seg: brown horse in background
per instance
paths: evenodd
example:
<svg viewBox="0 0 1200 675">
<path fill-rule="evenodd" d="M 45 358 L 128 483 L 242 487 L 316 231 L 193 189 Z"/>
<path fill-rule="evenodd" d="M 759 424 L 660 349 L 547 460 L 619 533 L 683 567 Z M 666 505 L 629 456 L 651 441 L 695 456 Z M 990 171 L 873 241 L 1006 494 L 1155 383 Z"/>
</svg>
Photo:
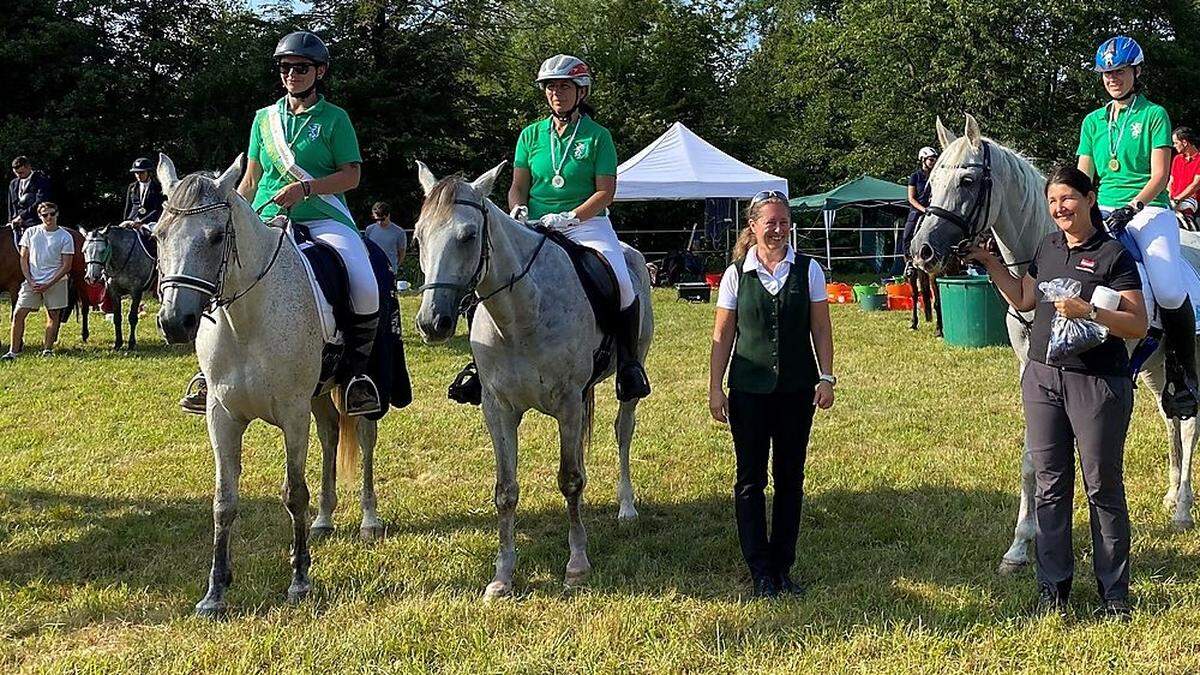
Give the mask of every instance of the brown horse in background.
<svg viewBox="0 0 1200 675">
<path fill-rule="evenodd" d="M 87 342 L 90 336 L 88 323 L 91 306 L 83 290 L 85 268 L 82 250 L 84 237 L 78 230 L 64 226 L 64 229 L 71 234 L 76 252 L 72 257 L 72 267 L 68 275 L 69 283 L 69 302 L 67 307 L 62 310 L 62 320 L 67 321 L 74 306 L 78 306 L 81 319 L 81 333 L 82 341 Z M 20 259 L 11 224 L 0 227 L 0 293 L 8 293 L 11 307 L 15 308 L 20 287 L 24 279 L 20 264 Z"/>
</svg>

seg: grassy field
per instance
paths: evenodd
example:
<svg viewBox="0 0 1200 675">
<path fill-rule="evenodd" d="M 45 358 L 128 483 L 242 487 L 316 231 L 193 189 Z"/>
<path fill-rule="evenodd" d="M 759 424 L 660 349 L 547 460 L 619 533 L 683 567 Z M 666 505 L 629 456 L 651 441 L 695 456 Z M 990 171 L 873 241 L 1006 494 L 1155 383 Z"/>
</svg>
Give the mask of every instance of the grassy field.
<svg viewBox="0 0 1200 675">
<path fill-rule="evenodd" d="M 60 355 L 0 364 L 0 671 L 185 672 L 644 671 L 909 672 L 1200 672 L 1200 532 L 1174 534 L 1160 505 L 1165 483 L 1164 437 L 1148 401 L 1139 395 L 1125 466 L 1134 530 L 1133 586 L 1138 608 L 1131 625 L 1096 620 L 1083 495 L 1076 497 L 1077 578 L 1073 619 L 1029 618 L 1033 573 L 1001 578 L 993 571 L 1010 540 L 1015 515 L 1021 419 L 1014 364 L 1007 348 L 955 351 L 934 340 L 930 326 L 910 333 L 902 315 L 834 307 L 839 388 L 837 406 L 818 417 L 810 450 L 797 575 L 811 586 L 803 600 L 752 602 L 737 544 L 730 493 L 733 460 L 728 430 L 709 419 L 704 398 L 712 306 L 683 304 L 657 292 L 658 333 L 648 368 L 656 393 L 642 405 L 632 467 L 641 519 L 630 528 L 616 525 L 612 383 L 600 398 L 585 510 L 594 573 L 588 588 L 565 592 L 560 582 L 567 558 L 566 515 L 554 478 L 557 462 L 554 429 L 546 418 L 531 414 L 521 430 L 518 599 L 492 604 L 479 601 L 495 555 L 492 454 L 479 411 L 447 402 L 444 387 L 466 357 L 465 341 L 430 349 L 411 336 L 414 302 L 404 302 L 416 403 L 384 419 L 377 459 L 379 501 L 388 536 L 372 546 L 358 543 L 356 488 L 343 484 L 336 536 L 313 545 L 315 594 L 299 607 L 286 605 L 288 520 L 278 497 L 283 475 L 280 433 L 259 424 L 247 436 L 240 516 L 234 540 L 233 613 L 216 623 L 190 616 L 206 580 L 210 554 L 212 458 L 201 419 L 180 414 L 174 403 L 196 364 L 187 350 L 165 347 L 147 319 L 137 355 L 111 352 L 111 324 L 95 321 L 92 345 L 80 346 L 77 323 L 66 324 Z M 320 453 L 312 453 L 308 472 L 315 511 Z M 40 345 L 40 319 L 30 326 L 31 346 Z"/>
</svg>

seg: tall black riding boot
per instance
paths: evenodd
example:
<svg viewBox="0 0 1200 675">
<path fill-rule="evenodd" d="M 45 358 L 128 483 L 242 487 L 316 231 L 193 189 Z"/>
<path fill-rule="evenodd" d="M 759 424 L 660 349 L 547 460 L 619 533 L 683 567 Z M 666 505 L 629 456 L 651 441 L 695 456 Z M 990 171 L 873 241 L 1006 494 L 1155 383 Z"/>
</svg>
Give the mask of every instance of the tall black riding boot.
<svg viewBox="0 0 1200 675">
<path fill-rule="evenodd" d="M 1197 414 L 1199 388 L 1197 382 L 1195 346 L 1196 334 L 1196 323 L 1191 300 L 1186 298 L 1182 306 L 1172 310 L 1159 307 L 1164 333 L 1164 345 L 1167 382 L 1162 394 L 1162 405 L 1167 416 L 1172 418 L 1187 419 Z"/>
<path fill-rule="evenodd" d="M 617 334 L 615 338 L 617 360 L 616 383 L 616 394 L 619 401 L 629 401 L 646 397 L 652 392 L 645 371 L 638 355 L 638 345 L 641 327 L 640 300 L 635 298 L 632 304 L 620 312 Z"/>
<path fill-rule="evenodd" d="M 382 408 L 381 399 L 377 386 L 366 373 L 378 327 L 379 313 L 362 315 L 352 314 L 343 330 L 344 350 L 342 357 L 340 382 L 345 382 L 344 395 L 346 414 L 354 416 L 366 415 L 379 412 Z"/>
</svg>

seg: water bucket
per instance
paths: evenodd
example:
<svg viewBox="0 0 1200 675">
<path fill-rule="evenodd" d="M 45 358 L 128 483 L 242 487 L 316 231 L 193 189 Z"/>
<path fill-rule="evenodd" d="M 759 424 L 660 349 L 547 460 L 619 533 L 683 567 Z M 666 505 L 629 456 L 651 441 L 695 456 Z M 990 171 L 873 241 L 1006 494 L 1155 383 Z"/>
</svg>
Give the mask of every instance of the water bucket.
<svg viewBox="0 0 1200 675">
<path fill-rule="evenodd" d="M 936 279 L 939 286 L 943 319 L 944 339 L 947 344 L 960 347 L 978 347 L 1010 344 L 1005 319 L 1007 305 L 988 278 L 977 276 L 961 276 Z"/>
<path fill-rule="evenodd" d="M 860 298 L 859 304 L 863 311 L 882 311 L 887 309 L 888 299 L 886 295 L 880 294 L 875 294 L 871 295 L 865 295 Z"/>
<path fill-rule="evenodd" d="M 826 289 L 829 303 L 841 304 L 854 303 L 853 289 L 849 285 L 842 283 L 828 283 Z"/>
<path fill-rule="evenodd" d="M 865 297 L 877 295 L 880 291 L 880 286 L 877 284 L 857 284 L 853 286 L 853 290 L 855 301 L 861 303 Z"/>
</svg>

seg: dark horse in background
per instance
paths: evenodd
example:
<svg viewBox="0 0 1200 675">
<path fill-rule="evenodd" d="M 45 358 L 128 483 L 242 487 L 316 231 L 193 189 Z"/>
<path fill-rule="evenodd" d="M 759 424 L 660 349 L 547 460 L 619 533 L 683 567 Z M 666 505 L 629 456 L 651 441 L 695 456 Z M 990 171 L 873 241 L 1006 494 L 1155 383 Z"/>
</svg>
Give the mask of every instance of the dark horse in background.
<svg viewBox="0 0 1200 675">
<path fill-rule="evenodd" d="M 82 252 L 84 237 L 79 231 L 68 227 L 62 228 L 70 233 L 74 242 L 75 252 L 72 258 L 72 268 L 68 275 L 70 292 L 68 305 L 62 312 L 62 320 L 66 321 L 69 317 L 73 307 L 78 306 L 81 319 L 81 340 L 86 343 L 90 336 L 88 323 L 91 306 L 83 290 L 85 267 Z M 0 292 L 8 292 L 11 307 L 15 306 L 20 287 L 24 279 L 20 264 L 20 258 L 11 224 L 0 227 Z"/>
</svg>

